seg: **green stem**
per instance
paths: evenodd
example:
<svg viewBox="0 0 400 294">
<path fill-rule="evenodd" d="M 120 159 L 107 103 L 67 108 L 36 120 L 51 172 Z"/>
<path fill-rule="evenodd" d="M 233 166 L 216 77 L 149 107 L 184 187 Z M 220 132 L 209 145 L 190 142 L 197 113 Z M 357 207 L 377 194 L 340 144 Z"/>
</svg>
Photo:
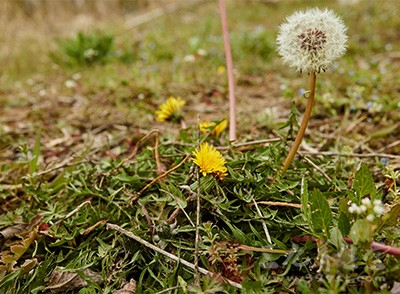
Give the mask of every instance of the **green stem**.
<svg viewBox="0 0 400 294">
<path fill-rule="evenodd" d="M 298 133 L 289 153 L 283 163 L 281 171 L 281 176 L 283 176 L 289 167 L 301 143 L 305 133 L 311 114 L 312 109 L 314 102 L 316 82 L 316 73 L 312 71 L 311 75 L 310 80 L 309 90 L 310 89 L 308 100 L 303 118 Z"/>
</svg>

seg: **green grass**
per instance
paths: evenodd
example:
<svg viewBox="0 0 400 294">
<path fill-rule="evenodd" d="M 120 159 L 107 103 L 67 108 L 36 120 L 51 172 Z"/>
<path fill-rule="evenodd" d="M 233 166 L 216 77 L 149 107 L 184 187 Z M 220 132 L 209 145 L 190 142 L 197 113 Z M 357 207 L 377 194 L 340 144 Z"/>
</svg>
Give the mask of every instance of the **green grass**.
<svg viewBox="0 0 400 294">
<path fill-rule="evenodd" d="M 399 248 L 399 157 L 386 156 L 399 154 L 398 105 L 399 64 L 396 55 L 400 45 L 397 35 L 399 9 L 395 1 L 365 2 L 350 8 L 331 1 L 261 3 L 230 2 L 228 13 L 235 69 L 238 104 L 238 142 L 282 136 L 282 141 L 221 149 L 227 162 L 228 176 L 220 182 L 211 176 L 201 177 L 200 266 L 216 274 L 212 277 L 202 275 L 200 285 L 195 285 L 192 270 L 118 232 L 107 229 L 107 223 L 115 224 L 162 249 L 190 262 L 194 262 L 196 202 L 192 199 L 198 185 L 192 160 L 187 160 L 177 169 L 146 187 L 155 177 L 181 163 L 198 146 L 197 115 L 203 120 L 219 120 L 228 117 L 226 76 L 217 69 L 225 64 L 218 8 L 214 2 L 168 15 L 129 31 L 123 31 L 122 24 L 115 21 L 107 26 L 107 32 L 97 31 L 96 39 L 108 35 L 113 41 L 104 58 L 91 64 L 78 58 L 74 62 L 54 64 L 51 55 L 64 54 L 56 45 L 43 52 L 36 52 L 34 43 L 25 52 L 16 47 L 13 64 L 2 79 L 0 122 L 0 293 L 41 293 L 52 287 L 61 293 L 111 293 L 133 279 L 136 284 L 136 293 L 155 293 L 170 288 L 172 293 L 268 293 L 296 291 L 306 293 L 389 293 L 400 272 L 398 257 L 369 249 L 372 240 Z M 284 177 L 271 183 L 288 151 L 306 102 L 298 92 L 308 84 L 306 78 L 283 66 L 275 50 L 275 36 L 279 25 L 285 17 L 297 9 L 325 4 L 342 16 L 349 29 L 349 48 L 344 58 L 319 77 L 316 94 L 316 103 L 305 141 L 322 155 L 309 155 L 304 148 Z M 155 122 L 154 110 L 171 95 L 180 96 L 187 101 L 184 109 L 185 129 L 176 124 Z M 367 214 L 350 214 L 349 201 L 359 204 L 366 195 L 384 203 L 385 213 L 371 222 L 366 221 Z M 225 131 L 219 140 L 201 134 L 199 138 L 220 147 L 228 147 L 228 135 Z M 63 287 L 53 279 L 55 274 L 80 276 Z M 242 246 L 287 250 L 288 254 L 262 253 Z M 222 282 L 223 277 L 242 284 L 242 291 Z M 85 50 L 73 43 L 74 38 L 64 41 L 75 49 L 76 57 Z M 136 149 L 136 155 L 119 168 L 115 168 Z M 39 71 L 23 61 L 37 59 Z M 159 137 L 154 134 L 141 141 L 154 128 L 159 129 Z M 183 207 L 186 212 L 173 217 L 175 209 Z M 344 243 L 343 236 L 350 236 L 355 244 Z M 272 242 L 268 242 L 263 223 L 267 226 Z M 275 206 L 270 202 L 278 202 L 293 206 Z M 260 214 L 253 202 L 259 202 Z"/>
</svg>

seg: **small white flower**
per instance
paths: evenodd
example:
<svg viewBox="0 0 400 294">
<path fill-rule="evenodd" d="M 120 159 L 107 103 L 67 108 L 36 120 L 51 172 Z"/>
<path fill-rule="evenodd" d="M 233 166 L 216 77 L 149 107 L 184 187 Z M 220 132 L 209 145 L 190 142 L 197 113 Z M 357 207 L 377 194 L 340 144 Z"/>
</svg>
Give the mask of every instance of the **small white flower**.
<svg viewBox="0 0 400 294">
<path fill-rule="evenodd" d="M 375 205 L 373 209 L 377 216 L 380 216 L 384 214 L 384 208 L 380 205 Z"/>
<path fill-rule="evenodd" d="M 197 54 L 200 56 L 206 56 L 207 55 L 207 51 L 204 49 L 201 48 L 197 50 Z"/>
<path fill-rule="evenodd" d="M 347 38 L 346 31 L 347 29 L 340 18 L 335 13 L 328 9 L 322 10 L 318 8 L 314 8 L 304 11 L 297 12 L 288 17 L 284 23 L 280 26 L 280 30 L 277 39 L 279 53 L 282 57 L 284 62 L 290 66 L 295 67 L 298 71 L 309 73 L 314 71 L 318 73 L 326 70 L 326 68 L 343 55 L 346 50 L 346 44 Z"/>
<path fill-rule="evenodd" d="M 360 206 L 359 208 L 355 203 L 352 203 L 350 207 L 349 208 L 349 212 L 352 213 L 360 214 L 361 212 Z"/>
<path fill-rule="evenodd" d="M 67 88 L 73 88 L 77 86 L 77 83 L 73 80 L 66 80 L 64 84 Z"/>
<path fill-rule="evenodd" d="M 94 57 L 98 55 L 98 51 L 93 49 L 94 48 L 88 48 L 90 49 L 86 49 L 84 52 L 84 57 L 88 59 L 92 59 Z"/>
<path fill-rule="evenodd" d="M 376 206 L 381 206 L 382 205 L 382 201 L 378 199 L 376 200 L 374 200 L 373 205 Z"/>
<path fill-rule="evenodd" d="M 368 214 L 370 215 L 367 215 L 366 219 L 371 222 L 373 221 L 375 217 L 374 216 L 373 214 Z"/>
<path fill-rule="evenodd" d="M 362 212 L 363 212 L 367 211 L 367 207 L 364 205 L 362 205 L 359 207 Z"/>
<path fill-rule="evenodd" d="M 188 62 L 192 62 L 196 60 L 194 59 L 196 59 L 194 55 L 190 54 L 185 56 L 184 55 L 183 61 Z"/>
<path fill-rule="evenodd" d="M 367 207 L 371 207 L 371 202 L 370 198 L 363 198 L 361 201 L 363 205 L 365 205 Z"/>
</svg>

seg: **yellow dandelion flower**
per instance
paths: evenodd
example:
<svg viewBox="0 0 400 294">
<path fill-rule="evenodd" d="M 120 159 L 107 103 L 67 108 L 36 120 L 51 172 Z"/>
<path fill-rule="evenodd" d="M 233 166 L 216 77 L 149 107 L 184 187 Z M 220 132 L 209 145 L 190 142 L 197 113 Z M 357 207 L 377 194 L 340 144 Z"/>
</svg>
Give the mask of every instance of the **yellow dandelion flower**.
<svg viewBox="0 0 400 294">
<path fill-rule="evenodd" d="M 213 174 L 221 180 L 227 175 L 227 169 L 225 166 L 226 161 L 223 157 L 221 153 L 211 145 L 207 143 L 201 143 L 199 150 L 196 149 L 192 154 L 196 157 L 193 161 L 200 169 L 200 171 L 204 176 L 208 174 Z"/>
<path fill-rule="evenodd" d="M 217 137 L 219 137 L 223 131 L 227 128 L 228 124 L 228 120 L 227 119 L 223 119 L 223 120 L 217 123 L 218 122 L 204 122 L 200 123 L 199 128 L 200 126 L 200 132 L 204 133 L 205 134 L 209 133 L 214 136 Z"/>
<path fill-rule="evenodd" d="M 166 102 L 160 105 L 159 109 L 155 113 L 157 116 L 156 121 L 160 122 L 164 121 L 173 120 L 177 120 L 181 118 L 182 116 L 182 109 L 186 102 L 179 97 L 176 98 L 172 96 L 168 98 Z"/>
<path fill-rule="evenodd" d="M 225 66 L 220 65 L 220 66 L 217 67 L 217 73 L 220 75 L 224 74 L 226 70 Z"/>
</svg>

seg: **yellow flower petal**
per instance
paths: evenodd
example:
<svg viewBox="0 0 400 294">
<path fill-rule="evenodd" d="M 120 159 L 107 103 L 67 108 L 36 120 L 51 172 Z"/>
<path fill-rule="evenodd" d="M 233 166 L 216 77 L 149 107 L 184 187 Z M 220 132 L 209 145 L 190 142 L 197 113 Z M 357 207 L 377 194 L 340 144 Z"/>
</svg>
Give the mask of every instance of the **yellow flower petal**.
<svg viewBox="0 0 400 294">
<path fill-rule="evenodd" d="M 221 134 L 227 127 L 228 125 L 228 120 L 226 119 L 221 120 L 218 124 L 215 122 L 201 122 L 199 126 L 200 128 L 200 132 L 204 133 L 205 134 L 209 133 L 214 136 L 218 138 Z"/>
<path fill-rule="evenodd" d="M 211 145 L 204 143 L 200 145 L 199 151 L 197 149 L 193 152 L 194 158 L 193 162 L 200 168 L 200 171 L 204 176 L 208 174 L 213 174 L 217 176 L 221 181 L 227 174 L 227 169 L 225 166 L 226 161 L 223 157 L 221 153 Z"/>
<path fill-rule="evenodd" d="M 166 102 L 160 105 L 159 110 L 155 111 L 155 113 L 157 116 L 156 121 L 160 122 L 165 121 L 171 120 L 175 118 L 179 118 L 183 115 L 181 113 L 183 106 L 187 103 L 179 97 L 177 98 L 176 98 L 172 96 L 168 98 Z"/>
</svg>

